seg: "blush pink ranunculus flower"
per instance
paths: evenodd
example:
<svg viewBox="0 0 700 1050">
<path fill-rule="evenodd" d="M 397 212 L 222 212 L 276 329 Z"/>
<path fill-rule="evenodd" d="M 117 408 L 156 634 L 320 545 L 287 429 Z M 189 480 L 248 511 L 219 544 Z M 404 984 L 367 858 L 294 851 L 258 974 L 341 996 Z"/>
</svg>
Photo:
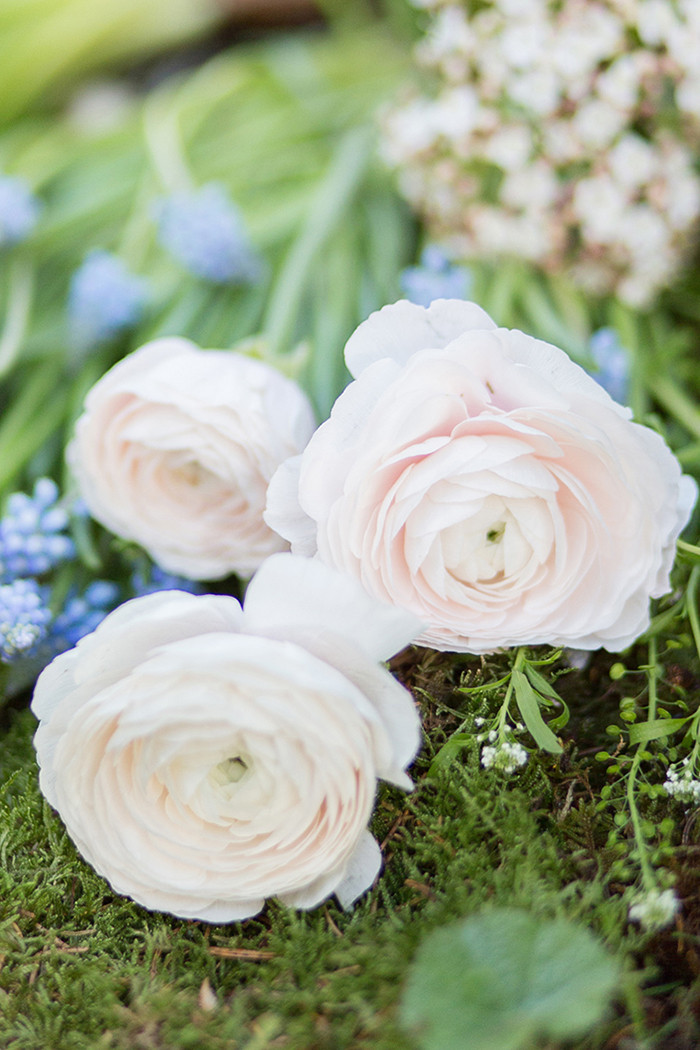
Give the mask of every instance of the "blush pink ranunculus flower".
<svg viewBox="0 0 700 1050">
<path fill-rule="evenodd" d="M 437 300 L 428 309 L 403 301 L 384 308 L 358 327 L 346 346 L 346 362 L 354 378 L 302 454 L 280 467 L 269 488 L 266 519 L 300 553 L 317 558 L 359 579 L 371 595 L 413 611 L 427 625 L 417 640 L 436 649 L 479 653 L 523 643 L 620 650 L 636 639 L 649 623 L 649 599 L 666 593 L 678 535 L 688 520 L 697 490 L 658 433 L 632 422 L 630 410 L 618 404 L 560 349 L 517 331 L 500 329 L 478 305 L 456 300 Z"/>
<path fill-rule="evenodd" d="M 268 556 L 288 546 L 262 520 L 268 482 L 281 462 L 302 450 L 315 427 L 311 406 L 299 386 L 265 363 L 232 351 L 201 350 L 185 338 L 163 338 L 145 345 L 115 365 L 89 392 L 67 455 L 80 492 L 91 514 L 108 529 L 143 546 L 163 569 L 194 579 L 217 579 L 235 572 L 248 577 Z"/>
<path fill-rule="evenodd" d="M 408 790 L 412 784 L 405 771 L 419 747 L 419 719 L 411 696 L 380 663 L 408 643 L 420 626 L 410 614 L 372 601 L 356 583 L 311 560 L 280 553 L 268 559 L 249 585 L 243 610 L 234 597 L 165 591 L 126 602 L 72 649 L 56 658 L 39 676 L 31 706 L 40 722 L 35 738 L 42 791 L 63 820 L 80 853 L 119 892 L 152 909 L 217 923 L 252 917 L 272 895 L 293 907 L 310 908 L 334 893 L 345 907 L 370 886 L 381 867 L 379 847 L 367 829 L 379 777 Z"/>
</svg>

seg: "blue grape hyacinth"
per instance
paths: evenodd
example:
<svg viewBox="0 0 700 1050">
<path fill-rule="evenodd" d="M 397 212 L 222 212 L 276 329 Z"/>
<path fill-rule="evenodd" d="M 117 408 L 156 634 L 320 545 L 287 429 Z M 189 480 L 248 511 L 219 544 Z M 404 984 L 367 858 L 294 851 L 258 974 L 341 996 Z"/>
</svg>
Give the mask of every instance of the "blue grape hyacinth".
<svg viewBox="0 0 700 1050">
<path fill-rule="evenodd" d="M 156 565 L 151 565 L 148 571 L 141 569 L 134 571 L 130 580 L 131 588 L 135 596 L 139 597 L 167 590 L 179 590 L 194 594 L 202 594 L 202 587 L 195 581 L 167 572 Z"/>
<path fill-rule="evenodd" d="M 148 299 L 148 284 L 145 278 L 131 273 L 120 258 L 107 251 L 97 250 L 89 254 L 71 278 L 68 302 L 68 315 L 71 340 L 79 350 L 85 350 L 107 341 L 116 335 L 133 327 L 139 322 Z"/>
<path fill-rule="evenodd" d="M 46 639 L 47 659 L 73 648 L 81 638 L 92 632 L 112 609 L 118 604 L 120 597 L 120 588 L 114 583 L 102 580 L 95 580 L 81 594 L 72 589 L 67 596 L 61 612 L 57 614 L 51 625 Z"/>
<path fill-rule="evenodd" d="M 12 245 L 24 240 L 32 231 L 39 215 L 40 203 L 31 191 L 27 182 L 23 178 L 0 174 L 0 247 Z"/>
<path fill-rule="evenodd" d="M 590 373 L 614 400 L 622 404 L 627 404 L 629 393 L 629 371 L 630 367 L 629 354 L 620 342 L 618 334 L 613 328 L 603 327 L 592 334 L 589 344 L 589 351 L 597 369 Z"/>
<path fill-rule="evenodd" d="M 187 270 L 195 276 L 214 283 L 253 283 L 261 278 L 263 271 L 262 261 L 250 242 L 242 217 L 223 187 L 215 183 L 210 183 L 193 192 L 178 192 L 158 203 L 155 216 L 158 224 L 158 239 L 162 246 Z"/>
<path fill-rule="evenodd" d="M 68 525 L 68 514 L 59 504 L 59 493 L 56 485 L 50 478 L 41 478 L 36 482 L 32 496 L 18 491 L 7 499 L 5 516 L 0 520 L 0 581 L 7 583 L 19 578 L 40 577 L 59 564 L 75 556 L 74 543 L 65 532 Z"/>
<path fill-rule="evenodd" d="M 0 661 L 7 663 L 32 654 L 45 636 L 51 619 L 51 614 L 47 606 L 45 592 L 33 579 L 19 579 L 0 586 Z"/>
<path fill-rule="evenodd" d="M 435 299 L 466 299 L 471 292 L 472 278 L 468 268 L 454 264 L 438 245 L 427 245 L 423 251 L 418 265 L 404 269 L 400 276 L 400 284 L 402 292 L 410 301 L 427 308 Z"/>
</svg>

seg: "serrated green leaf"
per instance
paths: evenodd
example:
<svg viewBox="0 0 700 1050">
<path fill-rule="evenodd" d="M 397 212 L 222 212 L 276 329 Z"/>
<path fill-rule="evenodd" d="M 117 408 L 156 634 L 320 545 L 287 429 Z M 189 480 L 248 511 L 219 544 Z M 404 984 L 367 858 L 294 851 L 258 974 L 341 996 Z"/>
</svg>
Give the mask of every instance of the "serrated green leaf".
<svg viewBox="0 0 700 1050">
<path fill-rule="evenodd" d="M 414 960 L 400 1005 L 400 1021 L 412 1031 L 421 1050 L 491 1050 L 519 1050 L 540 1035 L 559 1040 L 582 1034 L 600 1020 L 618 978 L 618 967 L 592 933 L 563 919 L 544 921 L 519 909 L 495 909 L 433 932 L 421 945 Z"/>
<path fill-rule="evenodd" d="M 554 754 L 562 753 L 562 748 L 549 726 L 544 722 L 540 709 L 540 698 L 538 694 L 533 688 L 524 673 L 518 669 L 513 669 L 512 678 L 516 700 L 521 715 L 528 730 L 539 747 Z"/>
</svg>

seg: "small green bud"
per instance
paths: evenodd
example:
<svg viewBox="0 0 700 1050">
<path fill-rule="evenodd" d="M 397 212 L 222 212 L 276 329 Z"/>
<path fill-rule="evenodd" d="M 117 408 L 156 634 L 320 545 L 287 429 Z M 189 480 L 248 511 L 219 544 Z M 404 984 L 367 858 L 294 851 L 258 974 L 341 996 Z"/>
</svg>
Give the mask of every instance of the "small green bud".
<svg viewBox="0 0 700 1050">
<path fill-rule="evenodd" d="M 609 676 L 612 681 L 617 681 L 624 677 L 627 672 L 626 668 L 621 662 L 616 662 L 611 667 L 609 671 Z"/>
</svg>

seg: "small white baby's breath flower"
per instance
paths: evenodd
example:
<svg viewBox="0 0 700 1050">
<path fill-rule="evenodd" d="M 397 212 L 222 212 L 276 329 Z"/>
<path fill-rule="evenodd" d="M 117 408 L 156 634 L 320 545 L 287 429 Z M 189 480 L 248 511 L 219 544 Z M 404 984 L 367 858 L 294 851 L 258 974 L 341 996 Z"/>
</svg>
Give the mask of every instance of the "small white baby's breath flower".
<svg viewBox="0 0 700 1050">
<path fill-rule="evenodd" d="M 662 928 L 670 924 L 680 908 L 680 902 L 672 889 L 662 890 L 655 889 L 638 895 L 630 906 L 628 911 L 630 921 L 638 922 L 643 928 L 651 930 Z"/>
<path fill-rule="evenodd" d="M 663 787 L 670 796 L 682 803 L 689 804 L 693 803 L 700 804 L 700 781 L 693 776 L 693 771 L 685 764 L 680 768 L 669 767 Z"/>
<path fill-rule="evenodd" d="M 525 748 L 514 742 L 506 740 L 494 746 L 483 746 L 481 753 L 481 765 L 485 768 L 495 768 L 508 775 L 513 773 L 526 764 L 529 756 Z"/>
</svg>

